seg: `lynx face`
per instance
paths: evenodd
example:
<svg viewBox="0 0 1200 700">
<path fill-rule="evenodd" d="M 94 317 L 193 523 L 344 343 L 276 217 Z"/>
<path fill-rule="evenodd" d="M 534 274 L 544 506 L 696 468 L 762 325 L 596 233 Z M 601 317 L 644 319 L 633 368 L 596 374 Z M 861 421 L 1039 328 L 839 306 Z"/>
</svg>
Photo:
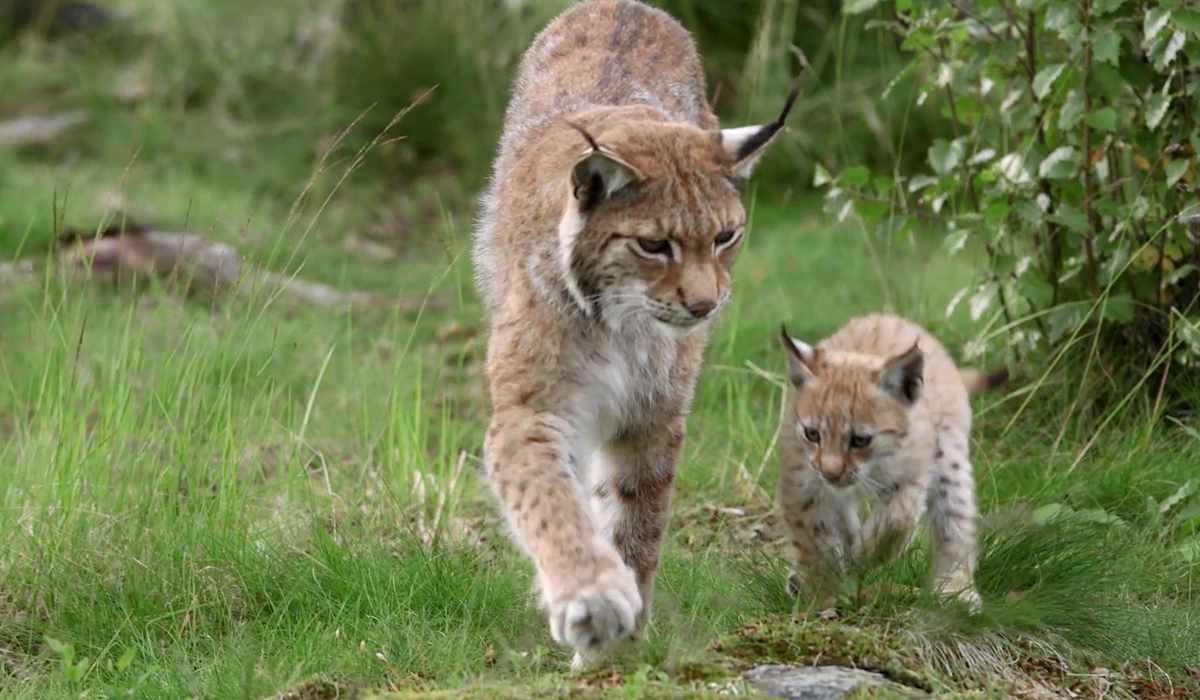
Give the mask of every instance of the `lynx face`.
<svg viewBox="0 0 1200 700">
<path fill-rule="evenodd" d="M 792 433 L 789 437 L 809 466 L 833 487 L 848 488 L 861 483 L 870 489 L 880 483 L 876 473 L 877 467 L 888 464 L 902 448 L 909 429 L 911 408 L 919 396 L 922 381 L 923 355 L 918 347 L 882 362 L 877 358 L 814 348 L 790 339 L 785 333 L 782 338 L 788 357 L 788 375 L 795 389 L 794 400 L 787 415 Z"/>
<path fill-rule="evenodd" d="M 755 143 L 750 154 L 738 151 L 747 145 L 731 132 L 708 132 L 691 126 L 627 123 L 594 135 L 581 132 L 588 142 L 571 172 L 569 194 L 559 230 L 562 261 L 568 289 L 588 314 L 617 329 L 636 319 L 651 319 L 670 334 L 682 337 L 718 314 L 730 297 L 730 271 L 744 240 L 746 216 L 737 182 L 748 173 L 768 142 Z"/>
</svg>

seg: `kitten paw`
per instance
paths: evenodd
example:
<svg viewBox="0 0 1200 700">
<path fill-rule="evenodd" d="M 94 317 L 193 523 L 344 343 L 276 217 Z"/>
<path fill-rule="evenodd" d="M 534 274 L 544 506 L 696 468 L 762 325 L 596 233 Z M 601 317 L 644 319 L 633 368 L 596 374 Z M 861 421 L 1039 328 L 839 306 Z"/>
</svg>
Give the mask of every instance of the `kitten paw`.
<svg viewBox="0 0 1200 700">
<path fill-rule="evenodd" d="M 820 598 L 822 592 L 826 590 L 809 582 L 805 576 L 793 570 L 786 579 L 785 589 L 790 598 L 797 599 L 805 597 Z M 824 597 L 822 615 L 824 620 L 829 613 L 836 615 L 836 606 L 837 600 L 836 595 L 829 594 Z"/>
<path fill-rule="evenodd" d="M 601 652 L 633 634 L 643 605 L 634 573 L 621 562 L 601 569 L 594 580 L 573 590 L 564 591 L 550 601 L 548 607 L 550 628 L 553 637 L 557 642 L 574 648 L 577 653 L 571 667 L 581 668 L 594 661 Z"/>
</svg>

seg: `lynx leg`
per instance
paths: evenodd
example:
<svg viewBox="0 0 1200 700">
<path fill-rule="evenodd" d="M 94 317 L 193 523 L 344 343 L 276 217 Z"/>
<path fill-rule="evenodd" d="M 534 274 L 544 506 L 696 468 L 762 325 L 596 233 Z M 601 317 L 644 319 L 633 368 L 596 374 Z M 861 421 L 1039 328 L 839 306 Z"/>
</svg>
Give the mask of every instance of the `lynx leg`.
<svg viewBox="0 0 1200 700">
<path fill-rule="evenodd" d="M 805 596 L 826 606 L 832 605 L 837 586 L 844 574 L 848 546 L 859 526 L 857 515 L 851 502 L 844 502 L 823 488 L 816 478 L 802 478 L 799 483 L 788 483 L 795 476 L 781 475 L 780 504 L 794 567 L 787 581 L 788 593 L 794 597 Z"/>
<path fill-rule="evenodd" d="M 981 610 L 981 599 L 974 583 L 977 554 L 977 509 L 972 467 L 968 459 L 966 438 L 941 440 L 935 462 L 935 471 L 929 490 L 930 529 L 934 593 L 943 599 L 956 599 L 966 604 L 973 613 Z"/>
<path fill-rule="evenodd" d="M 901 554 L 908 548 L 925 509 L 925 487 L 923 483 L 899 483 L 888 485 L 873 507 L 871 513 L 854 542 L 853 557 L 857 563 L 871 565 L 888 562 Z"/>
<path fill-rule="evenodd" d="M 592 503 L 598 526 L 635 574 L 642 603 L 642 611 L 630 636 L 632 640 L 639 639 L 650 619 L 655 580 L 673 492 L 674 478 L 684 435 L 684 421 L 679 420 L 668 426 L 621 437 L 602 449 L 594 466 Z M 596 660 L 585 655 L 576 658 L 576 666 L 588 664 Z"/>
<path fill-rule="evenodd" d="M 637 579 L 610 542 L 595 529 L 581 486 L 571 468 L 570 425 L 556 415 L 524 409 L 497 410 L 484 440 L 485 465 L 491 486 L 518 541 L 536 565 L 540 593 L 548 613 L 553 639 L 586 654 L 602 650 L 632 633 L 642 609 Z"/>
</svg>

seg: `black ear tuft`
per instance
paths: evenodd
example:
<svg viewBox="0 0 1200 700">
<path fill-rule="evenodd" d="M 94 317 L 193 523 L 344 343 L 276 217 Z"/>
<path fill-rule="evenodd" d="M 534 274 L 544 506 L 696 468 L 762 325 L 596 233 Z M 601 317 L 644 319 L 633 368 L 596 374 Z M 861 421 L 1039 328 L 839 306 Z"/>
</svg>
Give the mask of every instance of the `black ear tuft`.
<svg viewBox="0 0 1200 700">
<path fill-rule="evenodd" d="M 756 133 L 739 145 L 734 157 L 734 162 L 741 162 L 752 156 L 767 145 L 785 126 L 786 119 L 797 100 L 800 88 L 800 79 L 797 78 L 780 115 L 776 120 L 764 126 Z"/>
<path fill-rule="evenodd" d="M 619 192 L 632 183 L 643 179 L 642 174 L 613 150 L 600 144 L 582 127 L 567 120 L 568 125 L 583 136 L 590 148 L 587 152 L 583 153 L 572 168 L 571 177 L 572 196 L 578 201 L 581 213 L 591 212 L 605 200 Z"/>
<path fill-rule="evenodd" d="M 805 344 L 796 342 L 788 333 L 785 326 L 781 324 L 780 339 L 787 356 L 787 375 L 790 383 L 797 388 L 804 386 L 814 378 L 813 367 L 816 361 L 817 351 Z"/>
</svg>

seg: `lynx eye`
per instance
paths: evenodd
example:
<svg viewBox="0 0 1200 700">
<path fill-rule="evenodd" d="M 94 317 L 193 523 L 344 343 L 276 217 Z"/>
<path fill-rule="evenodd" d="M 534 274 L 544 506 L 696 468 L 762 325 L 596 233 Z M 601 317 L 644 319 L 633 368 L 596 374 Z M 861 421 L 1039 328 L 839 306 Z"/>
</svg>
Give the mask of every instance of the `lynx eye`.
<svg viewBox="0 0 1200 700">
<path fill-rule="evenodd" d="M 636 239 L 637 246 L 644 252 L 648 254 L 657 256 L 670 255 L 671 251 L 671 244 L 667 239 L 663 238 L 659 239 L 653 238 L 639 238 Z"/>
<path fill-rule="evenodd" d="M 851 449 L 865 449 L 872 443 L 872 435 L 852 434 L 849 441 L 849 445 Z"/>
<path fill-rule="evenodd" d="M 803 429 L 804 436 L 806 440 L 814 444 L 820 444 L 820 433 L 816 428 L 809 426 L 804 426 Z"/>
<path fill-rule="evenodd" d="M 720 248 L 730 244 L 734 239 L 736 232 L 731 230 L 720 233 L 713 240 L 714 247 Z"/>
</svg>

